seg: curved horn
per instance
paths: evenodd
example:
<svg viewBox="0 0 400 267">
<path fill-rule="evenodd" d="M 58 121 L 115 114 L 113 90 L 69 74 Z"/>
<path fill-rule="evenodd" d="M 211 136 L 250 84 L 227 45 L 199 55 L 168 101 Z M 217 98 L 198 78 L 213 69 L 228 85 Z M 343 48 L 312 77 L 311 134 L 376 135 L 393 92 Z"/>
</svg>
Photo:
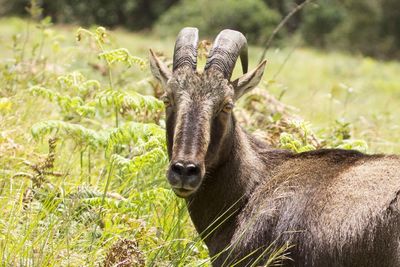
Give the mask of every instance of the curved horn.
<svg viewBox="0 0 400 267">
<path fill-rule="evenodd" d="M 180 31 L 176 40 L 174 51 L 173 62 L 173 71 L 184 66 L 190 66 L 194 70 L 196 70 L 197 64 L 197 57 L 198 35 L 198 28 L 186 27 Z"/>
<path fill-rule="evenodd" d="M 230 79 L 237 59 L 240 53 L 240 57 L 242 65 L 243 73 L 247 73 L 248 67 L 248 62 L 247 41 L 243 34 L 237 31 L 226 29 L 219 33 L 215 40 L 212 48 L 206 62 L 205 70 L 210 68 L 214 68 L 223 73 L 225 78 Z"/>
</svg>

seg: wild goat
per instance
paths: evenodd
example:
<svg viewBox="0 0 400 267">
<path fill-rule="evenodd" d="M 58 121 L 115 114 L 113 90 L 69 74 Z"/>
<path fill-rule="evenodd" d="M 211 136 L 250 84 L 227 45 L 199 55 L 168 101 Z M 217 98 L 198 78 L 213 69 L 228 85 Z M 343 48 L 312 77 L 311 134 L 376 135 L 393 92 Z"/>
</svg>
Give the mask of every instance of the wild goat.
<svg viewBox="0 0 400 267">
<path fill-rule="evenodd" d="M 178 36 L 175 44 L 172 72 L 150 51 L 150 61 L 152 73 L 161 83 L 165 90 L 166 124 L 167 145 L 170 162 L 167 178 L 177 196 L 185 198 L 191 218 L 198 232 L 206 243 L 214 266 L 259 266 L 267 263 L 272 250 L 287 245 L 290 260 L 281 260 L 280 265 L 289 266 L 400 266 L 399 236 L 400 232 L 400 157 L 384 155 L 367 155 L 356 151 L 333 149 L 325 149 L 296 154 L 288 151 L 272 148 L 249 134 L 239 126 L 232 111 L 236 100 L 257 85 L 262 77 L 266 61 L 262 62 L 253 70 L 247 73 L 247 39 L 239 32 L 231 30 L 222 30 L 216 38 L 211 49 L 203 72 L 196 72 L 197 58 L 198 30 L 194 28 L 183 28 Z M 230 81 L 235 62 L 240 54 L 244 75 L 234 81 Z"/>
</svg>

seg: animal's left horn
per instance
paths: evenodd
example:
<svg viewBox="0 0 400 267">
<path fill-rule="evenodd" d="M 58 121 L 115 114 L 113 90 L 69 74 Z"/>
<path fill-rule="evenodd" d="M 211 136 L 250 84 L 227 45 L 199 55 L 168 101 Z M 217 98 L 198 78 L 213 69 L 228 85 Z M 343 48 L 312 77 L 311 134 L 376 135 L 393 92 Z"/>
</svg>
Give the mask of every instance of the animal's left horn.
<svg viewBox="0 0 400 267">
<path fill-rule="evenodd" d="M 173 71 L 182 67 L 183 66 L 188 66 L 194 70 L 196 70 L 197 64 L 197 57 L 198 35 L 198 28 L 186 27 L 179 32 L 175 45 L 173 60 Z"/>
<path fill-rule="evenodd" d="M 244 35 L 240 32 L 228 29 L 225 29 L 219 33 L 215 40 L 212 48 L 206 62 L 205 70 L 213 68 L 223 73 L 225 78 L 230 79 L 237 59 L 240 54 L 241 61 L 242 65 L 243 73 L 247 73 L 248 67 L 248 60 L 247 41 Z"/>
</svg>

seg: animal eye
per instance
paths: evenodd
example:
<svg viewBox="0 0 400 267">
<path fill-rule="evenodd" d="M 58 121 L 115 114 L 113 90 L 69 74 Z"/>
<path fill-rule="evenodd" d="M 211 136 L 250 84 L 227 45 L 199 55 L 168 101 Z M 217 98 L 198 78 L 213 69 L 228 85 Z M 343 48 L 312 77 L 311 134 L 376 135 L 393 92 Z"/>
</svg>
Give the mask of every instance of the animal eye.
<svg viewBox="0 0 400 267">
<path fill-rule="evenodd" d="M 161 97 L 161 99 L 164 103 L 165 107 L 169 107 L 171 104 L 171 102 L 168 96 L 165 95 Z"/>
<path fill-rule="evenodd" d="M 227 113 L 231 112 L 234 106 L 234 104 L 232 103 L 229 103 L 225 104 L 225 105 L 222 110 L 223 112 Z"/>
</svg>

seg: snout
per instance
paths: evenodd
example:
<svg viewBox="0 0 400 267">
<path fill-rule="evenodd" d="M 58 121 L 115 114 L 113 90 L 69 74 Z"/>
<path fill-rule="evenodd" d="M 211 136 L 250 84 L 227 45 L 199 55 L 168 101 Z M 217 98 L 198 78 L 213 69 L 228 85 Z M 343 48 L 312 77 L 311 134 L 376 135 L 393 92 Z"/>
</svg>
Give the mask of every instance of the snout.
<svg viewBox="0 0 400 267">
<path fill-rule="evenodd" d="M 187 197 L 194 193 L 200 187 L 202 180 L 203 173 L 201 164 L 193 162 L 187 161 L 176 161 L 171 163 L 168 173 L 167 177 L 169 182 L 177 196 L 182 197 Z"/>
</svg>

